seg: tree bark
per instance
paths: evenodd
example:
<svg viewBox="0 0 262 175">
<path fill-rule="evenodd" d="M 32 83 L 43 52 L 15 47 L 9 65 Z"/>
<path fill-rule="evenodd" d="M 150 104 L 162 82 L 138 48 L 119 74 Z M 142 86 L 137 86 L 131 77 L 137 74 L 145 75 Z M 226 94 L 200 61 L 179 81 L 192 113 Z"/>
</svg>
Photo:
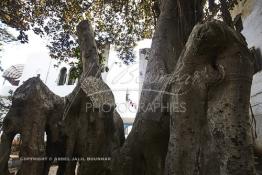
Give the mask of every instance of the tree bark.
<svg viewBox="0 0 262 175">
<path fill-rule="evenodd" d="M 148 62 L 139 108 L 132 130 L 120 152 L 119 162 L 114 169 L 113 174 L 130 175 L 161 175 L 164 173 L 165 159 L 167 151 L 169 136 L 169 115 L 167 109 L 167 96 L 160 92 L 164 91 L 168 91 L 165 80 L 167 74 L 171 73 L 174 69 L 179 56 L 186 42 L 188 37 L 194 26 L 202 17 L 202 1 L 194 1 L 170 0 L 162 0 L 160 8 L 161 10 L 160 16 L 158 20 L 156 30 L 152 42 L 150 58 Z"/>
<path fill-rule="evenodd" d="M 3 133 L 1 137 L 0 150 L 0 170 L 1 174 L 5 175 L 9 175 L 10 173 L 8 169 L 8 164 L 9 156 L 11 152 L 12 141 L 14 137 L 14 134 L 9 134 Z"/>
<path fill-rule="evenodd" d="M 101 77 L 101 71 L 99 67 L 97 49 L 92 28 L 90 24 L 86 19 L 85 21 L 80 22 L 77 28 L 78 39 L 81 51 L 81 57 L 83 65 L 83 72 L 78 84 L 72 93 L 68 96 L 66 98 L 68 102 L 69 109 L 64 118 L 64 124 L 66 139 L 66 157 L 72 158 L 75 157 L 87 159 L 88 158 L 97 158 L 106 159 L 111 158 L 112 154 L 122 146 L 124 139 L 123 121 L 119 115 L 115 110 L 115 106 L 114 97 L 111 90 L 103 81 Z M 77 161 L 65 163 L 65 175 L 71 175 L 75 174 L 76 163 L 79 163 L 77 174 L 80 175 L 90 174 L 95 175 L 108 175 L 110 172 L 110 160 L 83 160 Z"/>
<path fill-rule="evenodd" d="M 47 158 L 62 157 L 66 159 L 65 161 L 58 160 L 59 166 L 57 175 L 71 175 L 75 174 L 76 163 L 79 162 L 78 175 L 84 174 L 103 175 L 110 173 L 110 158 L 123 145 L 124 137 L 123 121 L 115 109 L 114 97 L 109 87 L 102 80 L 98 62 L 98 58 L 96 46 L 92 29 L 88 21 L 82 21 L 78 27 L 78 32 L 82 58 L 84 65 L 83 75 L 74 91 L 68 96 L 64 98 L 58 97 L 49 90 L 39 78 L 32 78 L 23 83 L 15 92 L 12 101 L 12 105 L 10 110 L 4 120 L 4 132 L 2 136 L 2 141 L 0 145 L 0 174 L 8 175 L 8 162 L 10 154 L 12 140 L 16 133 L 20 133 L 22 137 L 22 145 L 20 149 L 20 156 L 23 158 L 21 166 L 17 174 L 22 175 L 47 175 L 52 161 L 48 160 L 47 161 L 41 160 Z M 47 147 L 45 147 L 44 137 L 45 131 L 47 135 Z M 109 160 L 87 160 L 87 158 L 97 158 Z M 72 158 L 74 157 L 78 158 L 75 162 Z M 78 160 L 83 157 L 85 160 Z"/>
<path fill-rule="evenodd" d="M 21 134 L 22 146 L 21 144 L 19 156 L 22 158 L 22 163 L 17 174 L 22 175 L 31 175 L 48 173 L 49 166 L 43 165 L 47 163 L 43 159 L 45 158 L 46 154 L 44 138 L 46 127 L 49 128 L 48 139 L 50 141 L 48 147 L 53 147 L 55 142 L 59 142 L 60 136 L 57 136 L 60 130 L 56 126 L 61 119 L 62 118 L 63 100 L 50 91 L 39 78 L 35 77 L 28 80 L 21 85 L 15 92 L 12 99 L 12 105 L 4 120 L 2 140 L 0 147 L 0 174 L 6 173 L 7 165 L 11 151 L 12 140 L 16 134 Z M 55 153 L 53 152 L 46 155 L 51 157 L 55 155 Z"/>
<path fill-rule="evenodd" d="M 172 87 L 173 96 L 171 98 L 171 103 L 185 104 L 186 111 L 171 111 L 171 122 L 169 146 L 168 152 L 166 174 L 169 175 L 190 175 L 194 174 L 213 175 L 238 175 L 240 174 L 251 175 L 255 174 L 249 118 L 249 109 L 250 91 L 252 80 L 254 65 L 254 61 L 248 48 L 240 33 L 238 33 L 226 25 L 220 22 L 208 22 L 201 25 L 197 25 L 192 32 L 187 43 L 184 51 L 181 55 L 174 73 L 174 83 Z"/>
<path fill-rule="evenodd" d="M 79 46 L 80 46 L 81 58 L 83 66 L 83 77 L 86 73 L 87 74 L 86 77 L 88 76 L 92 76 L 99 77 L 100 79 L 101 73 L 101 72 L 98 60 L 99 60 L 98 55 L 97 47 L 95 41 L 94 37 L 94 33 L 91 25 L 88 20 L 82 20 L 77 27 L 77 31 Z"/>
</svg>

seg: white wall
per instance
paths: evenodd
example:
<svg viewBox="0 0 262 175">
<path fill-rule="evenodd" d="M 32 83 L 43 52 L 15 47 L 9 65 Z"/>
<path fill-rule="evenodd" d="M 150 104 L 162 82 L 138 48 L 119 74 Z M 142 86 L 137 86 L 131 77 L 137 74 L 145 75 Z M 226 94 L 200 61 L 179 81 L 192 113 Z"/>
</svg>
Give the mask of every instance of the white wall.
<svg viewBox="0 0 262 175">
<path fill-rule="evenodd" d="M 244 28 L 242 32 L 245 37 L 249 47 L 253 47 L 258 48 L 262 51 L 262 1 L 260 0 L 248 0 L 246 4 L 247 4 L 242 11 L 243 11 L 244 17 L 243 22 L 243 26 Z M 261 146 L 262 144 L 262 71 L 261 71 L 254 75 L 252 84 L 251 93 L 251 105 L 256 119 L 257 125 L 256 130 Z M 251 13 L 247 12 L 250 11 Z"/>
<path fill-rule="evenodd" d="M 151 43 L 151 40 L 143 40 L 145 41 L 138 42 L 138 46 L 134 49 L 136 57 L 135 59 L 135 63 L 129 65 L 125 65 L 119 58 L 117 52 L 112 49 L 110 50 L 109 57 L 108 61 L 106 63 L 109 68 L 109 72 L 102 74 L 102 79 L 106 82 L 113 92 L 115 100 L 118 105 L 117 109 L 123 119 L 128 118 L 134 119 L 136 115 L 137 109 L 127 106 L 126 99 L 126 90 L 129 88 L 130 98 L 135 104 L 139 105 L 138 97 L 140 93 L 141 89 L 139 91 L 139 83 L 143 82 L 143 78 L 139 77 L 139 70 L 145 73 L 146 67 L 146 62 L 147 62 L 143 56 L 141 56 L 141 62 L 139 59 L 139 51 L 141 48 L 150 47 Z M 27 61 L 24 62 L 25 67 L 19 84 L 20 85 L 29 78 L 37 76 L 39 74 L 42 81 L 48 86 L 51 91 L 60 96 L 65 96 L 71 92 L 74 89 L 75 85 L 68 85 L 58 86 L 58 78 L 61 68 L 66 67 L 68 75 L 70 67 L 67 63 L 61 63 L 58 68 L 53 66 L 58 62 L 50 58 L 47 52 L 44 54 L 39 54 L 41 51 L 34 50 L 28 57 Z M 6 85 L 0 88 L 0 96 L 3 91 L 6 93 L 10 89 L 16 90 L 14 89 L 18 87 L 7 85 L 10 83 L 6 82 Z M 17 64 L 14 61 L 13 64 Z"/>
<path fill-rule="evenodd" d="M 72 85 L 67 85 L 69 71 L 71 67 L 66 63 L 62 63 L 57 67 L 54 66 L 57 65 L 57 61 L 53 59 L 52 60 L 49 56 L 43 55 L 46 57 L 41 57 L 41 55 L 37 54 L 32 54 L 34 55 L 30 55 L 30 57 L 25 63 L 24 69 L 22 75 L 20 79 L 19 86 L 24 82 L 30 78 L 35 77 L 39 74 L 41 79 L 49 88 L 52 91 L 56 94 L 60 96 L 65 96 L 69 94 L 74 88 L 76 84 Z M 1 89 L 0 90 L 0 95 L 3 96 L 8 96 L 10 90 L 15 91 L 18 86 L 13 86 L 9 83 L 6 80 L 5 82 Z M 64 66 L 67 70 L 67 79 L 65 85 L 58 86 L 58 79 L 60 72 L 61 68 L 63 68 Z"/>
<path fill-rule="evenodd" d="M 59 66 L 57 67 L 54 66 L 57 65 L 57 61 L 48 57 L 42 58 L 38 56 L 40 55 L 36 55 L 31 57 L 27 60 L 20 82 L 19 86 L 20 85 L 29 78 L 37 76 L 39 73 L 41 79 L 49 88 L 52 91 L 56 94 L 60 96 L 65 96 L 69 94 L 73 89 L 76 85 L 67 85 L 67 80 L 65 84 L 66 85 L 58 86 L 58 79 L 60 72 L 61 68 L 65 67 L 66 69 L 67 67 L 67 76 L 68 76 L 70 68 L 71 68 L 68 64 L 64 63 L 59 64 Z"/>
<path fill-rule="evenodd" d="M 142 90 L 144 80 L 147 66 L 149 54 L 150 54 L 150 48 L 143 48 L 145 49 L 140 49 L 139 52 L 139 100 L 140 98 L 140 97 Z"/>
</svg>

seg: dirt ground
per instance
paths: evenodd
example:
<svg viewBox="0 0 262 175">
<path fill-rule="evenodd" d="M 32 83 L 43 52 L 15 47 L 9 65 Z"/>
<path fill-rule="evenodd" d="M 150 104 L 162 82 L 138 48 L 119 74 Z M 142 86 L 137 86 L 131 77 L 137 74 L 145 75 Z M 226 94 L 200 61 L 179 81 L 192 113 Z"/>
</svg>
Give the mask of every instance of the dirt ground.
<svg viewBox="0 0 262 175">
<path fill-rule="evenodd" d="M 58 167 L 57 166 L 53 166 L 50 168 L 49 175 L 56 175 L 56 172 Z"/>
</svg>

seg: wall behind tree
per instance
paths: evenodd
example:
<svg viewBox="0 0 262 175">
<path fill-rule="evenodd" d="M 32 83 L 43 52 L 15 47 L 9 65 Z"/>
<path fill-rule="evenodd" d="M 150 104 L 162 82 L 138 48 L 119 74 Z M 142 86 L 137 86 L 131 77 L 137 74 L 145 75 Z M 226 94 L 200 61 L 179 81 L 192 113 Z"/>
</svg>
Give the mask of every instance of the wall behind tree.
<svg viewBox="0 0 262 175">
<path fill-rule="evenodd" d="M 236 8 L 232 11 L 231 12 L 234 20 L 234 17 L 240 13 L 243 21 L 243 29 L 242 33 L 245 37 L 248 44 L 249 48 L 254 47 L 260 54 L 261 56 L 262 46 L 262 1 L 260 0 L 242 0 Z M 257 149 L 261 150 L 261 154 L 262 152 L 262 71 L 260 71 L 254 75 L 252 84 L 251 93 L 251 104 L 252 108 L 256 121 L 256 130 L 258 138 L 257 139 Z M 260 63 L 262 59 L 260 56 L 260 61 Z"/>
</svg>

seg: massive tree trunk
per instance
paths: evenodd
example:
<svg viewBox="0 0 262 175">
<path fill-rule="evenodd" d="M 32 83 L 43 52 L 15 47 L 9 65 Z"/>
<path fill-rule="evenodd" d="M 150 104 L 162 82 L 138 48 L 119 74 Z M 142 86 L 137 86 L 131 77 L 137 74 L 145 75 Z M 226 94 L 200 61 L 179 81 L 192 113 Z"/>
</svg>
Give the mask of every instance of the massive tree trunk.
<svg viewBox="0 0 262 175">
<path fill-rule="evenodd" d="M 188 37 L 194 26 L 202 17 L 202 1 L 165 0 L 162 0 L 160 5 L 161 13 L 159 17 L 155 33 L 152 42 L 151 53 L 147 68 L 139 107 L 139 111 L 134 122 L 133 128 L 120 152 L 119 162 L 114 170 L 113 174 L 130 175 L 160 175 L 164 173 L 165 159 L 167 151 L 169 136 L 169 115 L 167 110 L 162 110 L 168 106 L 167 99 L 161 91 L 165 91 L 166 87 L 165 76 L 173 71 L 179 56 L 186 42 Z"/>
<path fill-rule="evenodd" d="M 14 110 L 8 113 L 0 148 L 0 173 L 8 174 L 7 165 L 8 157 L 5 152 L 9 154 L 12 140 L 16 133 L 21 133 L 23 142 L 21 154 L 25 156 L 41 157 L 47 155 L 43 149 L 44 141 L 44 131 L 47 131 L 49 146 L 61 138 L 65 139 L 65 143 L 62 142 L 62 153 L 67 157 L 113 157 L 112 164 L 108 162 L 99 162 L 79 161 L 78 174 L 107 175 L 167 175 L 190 175 L 194 174 L 211 175 L 236 175 L 240 174 L 254 175 L 253 155 L 249 132 L 248 105 L 253 68 L 253 64 L 247 47 L 241 36 L 230 28 L 218 22 L 210 22 L 196 27 L 188 40 L 189 35 L 194 26 L 202 17 L 202 1 L 166 0 L 161 0 L 161 12 L 152 44 L 152 50 L 146 73 L 139 109 L 133 128 L 122 148 L 119 150 L 123 143 L 123 122 L 118 114 L 113 113 L 114 101 L 112 93 L 106 84 L 102 81 L 98 63 L 98 56 L 93 32 L 90 24 L 85 20 L 77 27 L 83 65 L 83 75 L 73 93 L 66 98 L 68 105 L 63 116 L 63 122 L 58 122 L 62 116 L 63 104 L 62 99 L 42 90 L 47 88 L 37 84 L 39 80 L 20 87 L 23 91 L 18 95 L 24 103 L 13 103 Z M 50 163 L 45 165 L 40 162 L 24 162 L 19 173 L 29 175 L 47 173 Z M 77 161 L 72 162 L 63 162 L 59 175 L 74 175 Z M 51 113 L 57 115 L 59 119 L 54 122 L 47 116 Z M 58 100 L 58 113 L 54 113 L 56 97 Z M 53 126 L 62 126 L 62 135 L 58 134 L 58 130 Z M 23 90 L 31 87 L 37 89 L 28 91 Z M 24 99 L 24 95 L 29 93 L 28 99 Z"/>
<path fill-rule="evenodd" d="M 191 174 L 214 175 L 255 175 L 250 125 L 249 120 L 249 107 L 250 91 L 254 67 L 254 60 L 242 36 L 231 28 L 220 22 L 208 22 L 201 25 L 197 25 L 192 32 L 184 50 L 179 59 L 174 75 L 174 83 L 172 86 L 171 106 L 176 103 L 185 105 L 185 111 L 171 111 L 171 122 L 169 146 L 166 174 L 171 175 L 193 175 Z"/>
<path fill-rule="evenodd" d="M 49 128 L 48 139 L 52 138 L 51 145 L 48 145 L 48 149 L 55 149 L 53 144 L 59 140 L 59 136 L 56 136 L 58 130 L 56 126 L 62 117 L 63 100 L 51 92 L 39 78 L 35 77 L 28 80 L 16 90 L 12 99 L 12 104 L 10 109 L 3 122 L 3 134 L 1 138 L 0 151 L 0 174 L 9 174 L 7 165 L 11 151 L 12 140 L 16 134 L 21 134 L 22 143 L 19 155 L 22 160 L 21 166 L 17 174 L 22 175 L 34 175 L 36 174 L 45 175 L 44 172 L 48 173 L 49 168 L 44 160 L 45 156 L 54 157 L 55 152 L 59 152 L 58 148 L 56 151 L 46 153 L 45 148 L 44 135 L 47 127 Z"/>
<path fill-rule="evenodd" d="M 112 154 L 122 146 L 124 139 L 123 121 L 119 115 L 115 110 L 115 105 L 113 93 L 107 85 L 103 81 L 101 75 L 101 70 L 99 69 L 97 49 L 92 28 L 89 22 L 85 20 L 80 23 L 77 28 L 77 32 L 81 51 L 81 55 L 83 64 L 83 72 L 78 84 L 74 91 L 66 98 L 68 102 L 68 112 L 65 113 L 64 118 L 64 132 L 66 136 L 66 157 L 72 158 L 75 157 L 89 159 L 97 158 L 106 159 L 111 158 Z M 95 175 L 108 175 L 110 172 L 110 160 L 80 160 L 77 174 L 80 175 L 90 174 Z M 65 171 L 64 175 L 71 175 L 75 174 L 76 161 L 65 163 Z"/>
<path fill-rule="evenodd" d="M 22 145 L 20 149 L 20 156 L 24 158 L 18 173 L 20 175 L 48 175 L 50 165 L 53 161 L 49 158 L 62 157 L 67 160 L 63 161 L 58 160 L 59 166 L 57 175 L 74 175 L 77 161 L 79 165 L 77 174 L 105 175 L 110 173 L 110 157 L 123 145 L 124 137 L 123 121 L 115 109 L 114 97 L 109 87 L 102 80 L 98 62 L 97 50 L 91 25 L 86 21 L 82 21 L 78 27 L 79 42 L 84 66 L 83 74 L 77 86 L 71 94 L 64 98 L 58 97 L 50 91 L 38 77 L 31 78 L 22 84 L 15 92 L 12 101 L 12 105 L 10 110 L 4 120 L 3 134 L 1 138 L 0 151 L 0 174 L 9 175 L 8 164 L 12 141 L 16 133 L 20 133 L 22 137 Z M 44 135 L 46 131 L 47 137 L 47 147 L 45 147 Z M 87 160 L 97 158 L 106 160 Z M 45 157 L 48 155 L 48 161 L 44 161 Z M 78 160 L 68 159 L 74 157 Z"/>
<path fill-rule="evenodd" d="M 175 68 L 175 66 L 180 54 L 183 49 L 192 30 L 196 23 L 202 19 L 203 15 L 203 0 L 196 1 L 170 0 L 162 0 L 160 4 L 160 9 L 161 11 L 153 38 L 151 47 L 152 53 L 148 64 L 146 76 L 147 77 L 155 76 L 154 73 L 158 75 L 162 73 L 171 73 Z"/>
</svg>

